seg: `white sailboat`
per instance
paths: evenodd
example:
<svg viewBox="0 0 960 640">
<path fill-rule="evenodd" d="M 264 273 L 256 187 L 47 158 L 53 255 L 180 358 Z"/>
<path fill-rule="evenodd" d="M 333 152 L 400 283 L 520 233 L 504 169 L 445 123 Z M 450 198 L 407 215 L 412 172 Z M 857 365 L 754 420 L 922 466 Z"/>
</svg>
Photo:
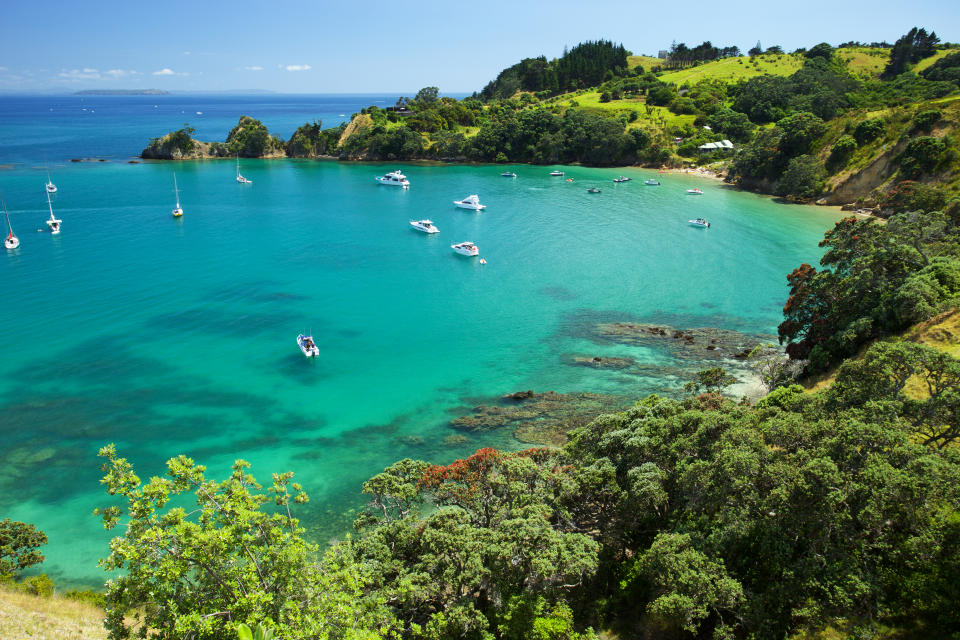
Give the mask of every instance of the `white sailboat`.
<svg viewBox="0 0 960 640">
<path fill-rule="evenodd" d="M 178 218 L 183 215 L 183 210 L 180 204 L 179 199 L 179 192 L 177 187 L 176 176 L 174 172 L 175 193 L 176 199 L 176 203 L 174 208 L 172 212 L 173 217 Z"/>
<path fill-rule="evenodd" d="M 239 154 L 237 154 L 237 160 L 236 158 L 237 165 L 236 182 L 244 184 L 252 184 L 252 181 L 244 177 L 240 174 L 239 165 Z"/>
<path fill-rule="evenodd" d="M 50 214 L 50 218 L 46 222 L 50 229 L 51 234 L 55 235 L 60 233 L 60 225 L 62 224 L 62 220 L 55 218 L 52 208 L 52 204 L 50 200 L 50 195 L 48 190 L 47 194 L 48 206 Z"/>
<path fill-rule="evenodd" d="M 9 234 L 5 240 L 4 245 L 6 249 L 16 249 L 19 245 L 19 239 L 14 235 L 7 210 L 6 211 L 5 202 L 0 196 L 0 202 L 2 202 L 5 216 L 8 226 Z"/>
</svg>

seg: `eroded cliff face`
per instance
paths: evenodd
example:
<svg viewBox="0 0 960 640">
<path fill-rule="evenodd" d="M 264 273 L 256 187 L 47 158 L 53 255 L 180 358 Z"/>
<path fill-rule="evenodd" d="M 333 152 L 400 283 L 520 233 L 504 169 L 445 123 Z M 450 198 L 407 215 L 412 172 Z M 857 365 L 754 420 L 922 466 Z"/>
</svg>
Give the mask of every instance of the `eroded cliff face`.
<svg viewBox="0 0 960 640">
<path fill-rule="evenodd" d="M 861 198 L 869 200 L 876 189 L 888 185 L 898 170 L 894 160 L 904 149 L 908 141 L 903 140 L 875 158 L 872 163 L 858 172 L 851 173 L 845 172 L 831 180 L 828 185 L 829 189 L 822 198 L 823 204 L 832 205 L 842 205 L 852 203 Z"/>
</svg>

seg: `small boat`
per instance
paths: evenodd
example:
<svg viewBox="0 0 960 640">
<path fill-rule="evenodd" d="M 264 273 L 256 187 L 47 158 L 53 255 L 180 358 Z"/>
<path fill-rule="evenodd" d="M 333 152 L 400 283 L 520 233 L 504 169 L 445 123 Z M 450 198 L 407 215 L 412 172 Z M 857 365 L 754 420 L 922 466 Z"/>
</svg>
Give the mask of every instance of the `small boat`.
<svg viewBox="0 0 960 640">
<path fill-rule="evenodd" d="M 47 169 L 48 180 L 45 185 L 45 188 L 48 193 L 56 193 L 58 189 L 57 188 L 50 178 L 49 169 Z"/>
<path fill-rule="evenodd" d="M 179 192 L 177 186 L 176 177 L 174 172 L 175 193 L 176 199 L 176 203 L 174 208 L 172 212 L 173 217 L 178 218 L 183 216 L 183 210 L 179 201 Z"/>
<path fill-rule="evenodd" d="M 453 202 L 457 207 L 479 211 L 487 207 L 479 203 L 478 195 L 473 194 L 468 196 L 462 200 Z"/>
<path fill-rule="evenodd" d="M 573 178 L 570 178 L 566 179 L 566 182 L 573 182 L 574 180 Z"/>
<path fill-rule="evenodd" d="M 601 193 L 601 191 L 599 188 L 594 187 L 592 188 L 587 189 L 588 194 L 589 193 Z"/>
<path fill-rule="evenodd" d="M 416 229 L 429 234 L 438 233 L 439 229 L 435 226 L 431 220 L 423 219 L 425 220 L 411 221 L 409 223 L 412 228 Z"/>
<path fill-rule="evenodd" d="M 52 210 L 52 204 L 50 200 L 50 195 L 48 191 L 47 194 L 48 206 L 50 214 L 50 218 L 46 222 L 50 229 L 51 234 L 60 234 L 60 227 L 62 223 L 62 220 L 56 218 Z"/>
<path fill-rule="evenodd" d="M 5 216 L 8 226 L 9 234 L 5 240 L 4 245 L 6 249 L 16 249 L 20 243 L 18 238 L 14 234 L 7 210 L 6 211 L 5 203 L 0 196 L 0 201 L 2 203 Z"/>
<path fill-rule="evenodd" d="M 622 175 L 617 178 L 613 179 L 613 182 L 618 183 L 626 182 L 631 181 L 631 177 L 622 176 Z"/>
<path fill-rule="evenodd" d="M 645 180 L 644 184 L 650 186 L 660 186 L 661 184 L 659 180 L 652 179 L 649 179 Z"/>
<path fill-rule="evenodd" d="M 702 228 L 709 228 L 711 224 L 704 219 L 700 218 L 696 218 L 698 219 L 693 219 L 688 221 L 691 225 Z"/>
<path fill-rule="evenodd" d="M 549 175 L 554 177 L 561 176 L 565 175 L 563 171 L 556 170 L 552 171 L 551 171 Z"/>
<path fill-rule="evenodd" d="M 405 175 L 399 170 L 397 170 L 375 178 L 375 180 L 381 184 L 397 186 L 400 186 L 404 188 L 408 188 L 410 184 Z"/>
<path fill-rule="evenodd" d="M 456 244 L 450 246 L 457 253 L 462 255 L 474 257 L 479 254 L 479 248 L 472 242 L 463 242 Z"/>
<path fill-rule="evenodd" d="M 513 172 L 505 172 L 500 174 L 503 177 L 517 178 L 517 174 Z"/>
<path fill-rule="evenodd" d="M 243 184 L 252 184 L 252 180 L 247 179 L 240 174 L 239 167 L 239 154 L 237 154 L 236 164 L 236 182 Z"/>
<path fill-rule="evenodd" d="M 686 193 L 690 195 L 702 195 L 703 193 L 702 189 L 696 188 L 692 188 L 694 189 L 688 189 L 687 188 Z"/>
<path fill-rule="evenodd" d="M 319 356 L 319 350 L 311 336 L 301 334 L 297 336 L 297 343 L 300 349 L 306 357 L 314 357 Z"/>
</svg>

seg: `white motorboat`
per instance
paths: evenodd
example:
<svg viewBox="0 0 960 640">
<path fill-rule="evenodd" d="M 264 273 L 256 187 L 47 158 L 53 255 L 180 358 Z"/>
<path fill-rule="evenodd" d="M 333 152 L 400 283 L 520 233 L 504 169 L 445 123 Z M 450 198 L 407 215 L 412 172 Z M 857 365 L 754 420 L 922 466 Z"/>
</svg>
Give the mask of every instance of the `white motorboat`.
<svg viewBox="0 0 960 640">
<path fill-rule="evenodd" d="M 463 242 L 456 244 L 450 246 L 457 253 L 467 256 L 474 257 L 479 254 L 479 248 L 472 242 Z"/>
<path fill-rule="evenodd" d="M 588 188 L 587 191 L 589 193 L 601 193 L 601 190 L 598 188 L 594 187 L 592 188 Z"/>
<path fill-rule="evenodd" d="M 688 189 L 687 188 L 686 193 L 690 195 L 702 195 L 703 193 L 702 189 L 696 188 L 692 188 L 694 189 Z"/>
<path fill-rule="evenodd" d="M 243 184 L 252 184 L 252 180 L 250 180 L 241 175 L 239 168 L 239 154 L 237 154 L 236 163 L 236 182 Z"/>
<path fill-rule="evenodd" d="M 48 191 L 47 194 L 48 206 L 50 214 L 50 218 L 46 222 L 50 229 L 51 234 L 60 234 L 60 227 L 62 223 L 62 220 L 56 218 L 52 210 L 52 204 L 50 200 L 50 195 Z"/>
<path fill-rule="evenodd" d="M 306 357 L 315 357 L 319 356 L 319 350 L 311 336 L 301 334 L 297 336 L 297 343 L 300 349 Z"/>
<path fill-rule="evenodd" d="M 702 228 L 709 228 L 711 224 L 704 219 L 700 218 L 692 219 L 688 221 L 691 225 Z"/>
<path fill-rule="evenodd" d="M 47 169 L 48 180 L 45 185 L 45 188 L 48 193 L 56 193 L 58 189 L 57 188 L 50 178 L 49 169 Z"/>
<path fill-rule="evenodd" d="M 416 229 L 429 234 L 438 233 L 439 229 L 435 226 L 431 220 L 423 219 L 425 220 L 411 221 L 409 223 L 412 228 Z"/>
<path fill-rule="evenodd" d="M 561 176 L 565 175 L 563 171 L 556 170 L 552 171 L 551 171 L 549 175 L 552 176 L 556 177 L 557 176 Z"/>
<path fill-rule="evenodd" d="M 644 184 L 650 186 L 660 186 L 660 181 L 655 179 L 648 179 L 646 180 L 645 180 Z"/>
<path fill-rule="evenodd" d="M 500 175 L 503 177 L 507 177 L 516 178 L 517 174 L 513 172 L 505 172 Z"/>
<path fill-rule="evenodd" d="M 457 207 L 479 211 L 485 208 L 486 206 L 479 203 L 478 195 L 474 194 L 468 196 L 462 200 L 458 201 L 454 201 L 454 203 Z"/>
<path fill-rule="evenodd" d="M 5 248 L 10 250 L 18 248 L 20 243 L 18 238 L 14 235 L 7 210 L 6 211 L 5 202 L 0 197 L 0 202 L 2 202 L 5 216 L 8 226 L 9 234 L 4 241 Z"/>
<path fill-rule="evenodd" d="M 174 172 L 175 193 L 176 199 L 176 203 L 174 208 L 172 212 L 173 217 L 178 218 L 183 216 L 183 210 L 179 201 L 179 192 L 177 186 L 176 177 Z"/>
<path fill-rule="evenodd" d="M 410 184 L 407 178 L 399 169 L 395 171 L 391 172 L 384 175 L 375 177 L 375 179 L 378 183 L 387 185 L 400 186 L 404 188 L 408 188 Z"/>
<path fill-rule="evenodd" d="M 617 178 L 613 179 L 613 182 L 618 183 L 626 182 L 631 181 L 631 177 L 622 176 L 622 175 Z"/>
</svg>

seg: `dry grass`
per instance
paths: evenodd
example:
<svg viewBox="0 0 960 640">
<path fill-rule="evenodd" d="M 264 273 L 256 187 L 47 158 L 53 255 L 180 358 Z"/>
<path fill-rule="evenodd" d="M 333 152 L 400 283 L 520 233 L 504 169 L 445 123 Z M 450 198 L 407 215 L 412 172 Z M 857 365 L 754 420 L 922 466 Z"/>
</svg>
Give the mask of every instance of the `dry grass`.
<svg viewBox="0 0 960 640">
<path fill-rule="evenodd" d="M 628 56 L 627 60 L 628 62 L 628 68 L 632 69 L 639 65 L 642 66 L 645 71 L 649 71 L 652 67 L 662 65 L 664 60 L 656 57 L 640 55 L 638 56 Z"/>
<path fill-rule="evenodd" d="M 10 590 L 0 586 L 0 638 L 6 640 L 106 640 L 108 634 L 101 624 L 105 613 L 95 606 L 55 596 L 45 598 Z"/>
</svg>

